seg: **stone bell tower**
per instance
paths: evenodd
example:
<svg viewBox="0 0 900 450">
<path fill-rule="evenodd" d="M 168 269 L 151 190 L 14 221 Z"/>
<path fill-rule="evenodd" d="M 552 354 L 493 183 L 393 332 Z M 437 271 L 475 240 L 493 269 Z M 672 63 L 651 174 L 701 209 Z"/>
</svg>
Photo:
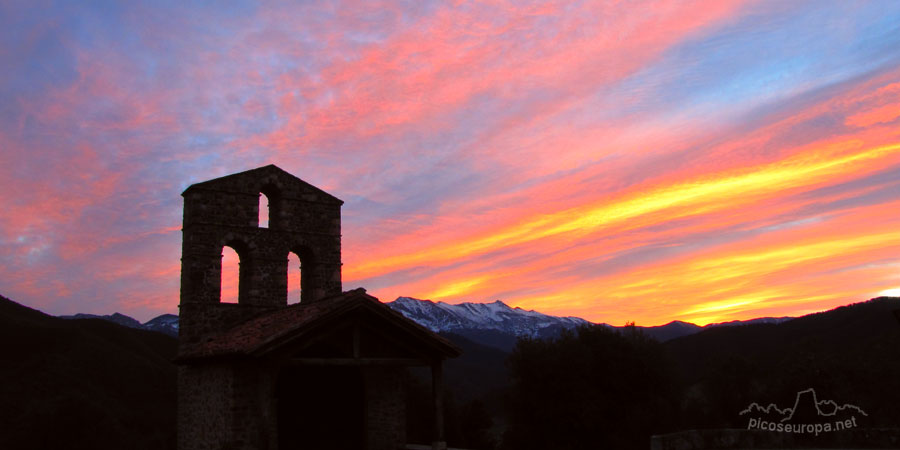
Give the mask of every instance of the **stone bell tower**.
<svg viewBox="0 0 900 450">
<path fill-rule="evenodd" d="M 294 252 L 302 263 L 301 303 L 311 303 L 341 293 L 341 234 L 340 211 L 342 201 L 273 165 L 263 167 L 192 185 L 183 192 L 184 202 L 181 294 L 180 309 L 180 335 L 182 344 L 198 342 L 203 336 L 219 333 L 240 322 L 263 312 L 287 307 L 288 254 Z M 225 246 L 233 247 L 240 259 L 238 304 L 221 302 L 222 251 Z M 261 193 L 269 199 L 268 227 L 260 227 L 259 202 Z"/>
</svg>

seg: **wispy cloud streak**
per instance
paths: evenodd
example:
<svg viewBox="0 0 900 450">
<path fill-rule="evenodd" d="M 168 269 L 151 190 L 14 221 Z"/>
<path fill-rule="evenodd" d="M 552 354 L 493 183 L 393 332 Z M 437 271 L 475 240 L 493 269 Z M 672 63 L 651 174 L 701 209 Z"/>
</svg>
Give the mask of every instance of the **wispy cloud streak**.
<svg viewBox="0 0 900 450">
<path fill-rule="evenodd" d="M 897 199 L 900 192 L 900 59 L 899 6 L 893 3 L 672 1 L 625 4 L 610 2 L 314 2 L 279 4 L 244 2 L 220 8 L 173 2 L 116 5 L 59 2 L 0 4 L 0 116 L 0 208 L 0 293 L 53 313 L 124 311 L 142 318 L 176 309 L 178 293 L 181 191 L 191 183 L 272 162 L 344 199 L 344 286 L 362 285 L 386 301 L 401 294 L 454 302 L 502 299 L 514 305 L 613 323 L 659 323 L 674 319 L 705 322 L 819 310 L 900 287 Z"/>
</svg>

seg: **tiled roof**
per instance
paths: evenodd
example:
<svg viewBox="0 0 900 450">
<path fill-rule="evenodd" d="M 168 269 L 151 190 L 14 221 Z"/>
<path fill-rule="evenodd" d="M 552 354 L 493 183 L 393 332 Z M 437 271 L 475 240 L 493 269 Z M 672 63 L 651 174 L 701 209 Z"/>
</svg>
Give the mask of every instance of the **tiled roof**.
<svg viewBox="0 0 900 450">
<path fill-rule="evenodd" d="M 446 357 L 457 357 L 461 352 L 456 346 L 435 333 L 394 311 L 360 288 L 307 304 L 302 303 L 293 305 L 255 317 L 203 342 L 183 345 L 176 360 L 181 361 L 230 356 L 242 356 L 249 357 L 260 356 L 286 340 L 301 334 L 313 327 L 317 322 L 334 318 L 358 309 L 364 308 L 384 318 L 433 349 L 433 356 Z"/>
</svg>

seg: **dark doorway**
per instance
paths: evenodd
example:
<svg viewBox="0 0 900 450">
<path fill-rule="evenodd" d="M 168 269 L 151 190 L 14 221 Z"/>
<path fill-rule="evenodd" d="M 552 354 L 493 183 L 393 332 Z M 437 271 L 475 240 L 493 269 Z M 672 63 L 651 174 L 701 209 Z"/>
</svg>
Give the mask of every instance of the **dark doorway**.
<svg viewBox="0 0 900 450">
<path fill-rule="evenodd" d="M 353 367 L 302 366 L 283 368 L 279 373 L 277 389 L 279 449 L 330 450 L 356 450 L 364 448 L 365 422 L 365 406 L 364 387 L 361 370 Z"/>
</svg>

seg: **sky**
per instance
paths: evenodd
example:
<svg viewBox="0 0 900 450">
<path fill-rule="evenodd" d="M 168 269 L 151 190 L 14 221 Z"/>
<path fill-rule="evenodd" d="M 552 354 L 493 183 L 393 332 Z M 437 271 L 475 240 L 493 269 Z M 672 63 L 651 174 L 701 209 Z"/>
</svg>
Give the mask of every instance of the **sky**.
<svg viewBox="0 0 900 450">
<path fill-rule="evenodd" d="M 702 324 L 767 316 L 797 316 L 900 291 L 900 1 L 491 1 L 485 2 L 377 1 L 239 2 L 0 1 L 0 295 L 51 314 L 122 312 L 144 321 L 162 313 L 178 313 L 183 190 L 191 184 L 272 163 L 342 200 L 343 289 L 362 287 L 385 302 L 403 296 L 453 303 L 503 301 L 512 306 L 613 324 L 659 325 L 676 319 Z"/>
</svg>

